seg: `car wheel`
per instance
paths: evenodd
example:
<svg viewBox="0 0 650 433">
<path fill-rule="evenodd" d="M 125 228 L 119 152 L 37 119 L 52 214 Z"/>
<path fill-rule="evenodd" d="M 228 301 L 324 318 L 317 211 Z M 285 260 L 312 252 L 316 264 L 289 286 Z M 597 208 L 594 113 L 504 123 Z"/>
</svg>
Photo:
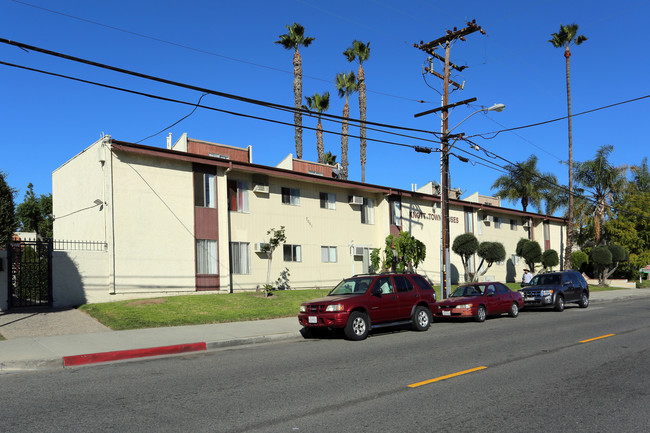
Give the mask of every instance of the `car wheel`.
<svg viewBox="0 0 650 433">
<path fill-rule="evenodd" d="M 413 322 L 412 326 L 414 330 L 419 331 L 425 331 L 429 329 L 432 320 L 431 316 L 431 312 L 426 308 L 422 306 L 417 306 L 413 314 Z"/>
<path fill-rule="evenodd" d="M 579 302 L 579 307 L 582 308 L 587 308 L 589 305 L 589 299 L 586 293 L 583 292 L 581 296 L 581 298 Z"/>
<path fill-rule="evenodd" d="M 565 306 L 564 298 L 563 297 L 558 295 L 556 298 L 554 309 L 558 312 L 562 312 L 564 310 Z"/>
<path fill-rule="evenodd" d="M 355 311 L 350 314 L 348 321 L 344 329 L 344 334 L 348 339 L 357 341 L 365 339 L 367 337 L 369 330 L 369 323 L 367 315 L 361 312 Z"/>
<path fill-rule="evenodd" d="M 484 322 L 486 318 L 486 310 L 484 306 L 480 305 L 477 310 L 477 314 L 475 320 L 478 322 Z"/>
<path fill-rule="evenodd" d="M 508 314 L 509 314 L 509 316 L 514 318 L 518 317 L 519 313 L 519 308 L 517 303 L 515 302 L 513 302 L 511 306 L 511 308 Z"/>
</svg>

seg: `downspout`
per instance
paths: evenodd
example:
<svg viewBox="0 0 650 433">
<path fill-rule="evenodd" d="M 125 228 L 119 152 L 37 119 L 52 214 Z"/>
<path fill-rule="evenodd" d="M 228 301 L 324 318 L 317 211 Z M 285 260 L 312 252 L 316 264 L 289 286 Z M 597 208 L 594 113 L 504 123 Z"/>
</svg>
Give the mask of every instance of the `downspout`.
<svg viewBox="0 0 650 433">
<path fill-rule="evenodd" d="M 110 184 L 111 206 L 111 224 L 112 246 L 112 283 L 111 281 L 112 289 L 112 295 L 116 295 L 116 255 L 115 232 L 115 202 L 114 198 L 113 159 L 114 154 L 111 146 L 110 149 Z"/>
<path fill-rule="evenodd" d="M 229 293 L 234 293 L 234 287 L 232 267 L 232 252 L 230 247 L 231 245 L 231 220 L 229 207 L 228 190 L 228 179 L 227 175 L 232 169 L 232 161 L 230 161 L 229 164 L 224 173 L 225 183 L 226 181 L 226 201 L 227 223 L 227 236 L 228 242 L 227 249 L 228 247 L 229 267 Z"/>
</svg>

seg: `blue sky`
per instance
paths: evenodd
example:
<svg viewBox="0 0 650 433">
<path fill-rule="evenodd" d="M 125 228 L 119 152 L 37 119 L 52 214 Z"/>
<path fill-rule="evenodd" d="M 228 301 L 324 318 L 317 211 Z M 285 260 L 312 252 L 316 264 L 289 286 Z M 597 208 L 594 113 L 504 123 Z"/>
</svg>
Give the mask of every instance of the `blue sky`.
<svg viewBox="0 0 650 433">
<path fill-rule="evenodd" d="M 293 106 L 292 53 L 273 43 L 291 22 L 299 22 L 316 41 L 301 52 L 303 60 L 303 96 L 330 91 L 330 114 L 341 115 L 343 104 L 332 84 L 336 73 L 358 69 L 341 54 L 355 38 L 370 43 L 371 55 L 365 64 L 369 121 L 440 132 L 440 120 L 435 114 L 416 118 L 414 114 L 440 106 L 441 80 L 421 72 L 427 56 L 412 44 L 431 41 L 474 18 L 488 35 L 475 33 L 451 47 L 451 61 L 469 67 L 451 78 L 465 84 L 464 90 L 451 93 L 450 103 L 476 97 L 475 104 L 454 108 L 448 125 L 471 136 L 536 123 L 567 116 L 564 53 L 547 42 L 561 24 L 578 23 L 588 41 L 572 49 L 571 68 L 573 114 L 649 95 L 647 43 L 650 39 L 650 1 L 487 1 L 361 0 L 354 2 L 333 0 L 231 1 L 190 0 L 185 2 L 140 0 L 101 2 L 74 0 L 0 0 L 0 37 L 126 69 L 236 95 Z M 20 203 L 30 181 L 38 195 L 51 193 L 51 172 L 105 134 L 126 142 L 137 142 L 168 127 L 193 111 L 190 106 L 153 99 L 0 65 L 0 170 L 7 172 L 9 185 L 20 190 L 15 203 Z M 141 144 L 163 147 L 170 131 L 174 141 L 185 131 L 192 138 L 243 147 L 252 145 L 254 163 L 274 166 L 294 150 L 294 127 L 239 117 L 199 108 L 188 118 Z M 613 144 L 612 163 L 633 165 L 649 155 L 648 134 L 650 97 L 577 117 L 573 119 L 574 160 L 590 160 L 601 145 Z M 554 173 L 562 184 L 567 184 L 568 137 L 566 120 L 475 139 L 476 144 L 511 162 L 520 162 L 535 154 L 541 171 Z M 202 94 L 0 44 L 1 61 L 195 103 Z M 408 147 L 368 141 L 366 182 L 406 189 L 440 179 L 439 153 L 421 154 Z M 492 194 L 491 185 L 503 172 L 479 157 L 503 165 L 507 164 L 459 141 L 457 154 L 470 158 L 469 164 L 451 157 L 452 186 L 470 193 Z M 203 97 L 203 105 L 290 123 L 294 120 L 291 114 L 210 95 Z M 368 131 L 368 137 L 413 146 L 438 147 L 437 143 Z M 358 139 L 350 138 L 350 180 L 361 180 Z M 304 160 L 317 160 L 315 131 L 303 131 Z M 325 134 L 325 149 L 340 156 L 340 136 Z M 469 114 L 497 102 L 507 106 L 502 113 Z M 357 95 L 351 99 L 351 117 L 359 118 Z M 324 129 L 340 130 L 340 124 L 324 122 Z M 435 138 L 428 134 L 401 132 L 412 137 Z M 315 126 L 315 119 L 303 118 L 304 126 Z M 507 207 L 520 208 L 520 203 L 504 203 Z"/>
</svg>

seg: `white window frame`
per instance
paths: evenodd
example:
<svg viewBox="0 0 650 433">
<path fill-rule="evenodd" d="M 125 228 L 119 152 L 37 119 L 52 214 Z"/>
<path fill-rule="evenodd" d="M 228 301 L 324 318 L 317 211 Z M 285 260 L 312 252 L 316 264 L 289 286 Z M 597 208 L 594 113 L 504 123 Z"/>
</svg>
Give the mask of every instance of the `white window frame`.
<svg viewBox="0 0 650 433">
<path fill-rule="evenodd" d="M 300 206 L 300 190 L 296 188 L 282 187 L 281 190 L 281 196 L 282 204 L 290 205 L 295 206 Z M 288 197 L 288 201 L 285 201 L 285 197 Z M 284 193 L 287 191 L 288 195 Z"/>
<path fill-rule="evenodd" d="M 321 246 L 321 261 L 324 263 L 336 263 L 337 261 L 337 247 L 335 246 Z"/>
<path fill-rule="evenodd" d="M 218 255 L 217 241 L 208 239 L 196 239 L 196 269 L 197 275 L 218 275 Z"/>
<path fill-rule="evenodd" d="M 216 208 L 216 175 L 209 173 L 195 172 L 195 183 L 200 181 L 196 178 L 200 176 L 202 182 L 201 189 L 200 203 L 198 200 L 197 194 L 199 185 L 195 185 L 195 206 L 199 207 Z"/>
<path fill-rule="evenodd" d="M 286 262 L 302 262 L 301 245 L 287 244 L 283 244 L 283 260 Z M 289 251 L 289 259 L 287 259 L 287 251 Z"/>
<path fill-rule="evenodd" d="M 391 211 L 391 223 L 392 225 L 401 226 L 401 202 L 398 200 L 393 200 L 395 201 L 390 201 Z"/>
<path fill-rule="evenodd" d="M 231 242 L 231 249 L 232 271 L 233 274 L 246 275 L 251 273 L 250 252 L 250 243 L 246 242 Z"/>
<path fill-rule="evenodd" d="M 319 195 L 320 197 L 320 208 L 322 209 L 335 210 L 336 208 L 336 194 L 332 193 L 322 192 L 321 191 Z"/>
<path fill-rule="evenodd" d="M 465 218 L 464 224 L 465 232 L 468 233 L 473 233 L 473 212 L 470 208 L 469 210 L 464 210 L 464 220 Z"/>
<path fill-rule="evenodd" d="M 236 189 L 235 193 L 237 202 L 237 208 L 232 211 L 243 213 L 249 213 L 249 195 L 248 182 L 239 180 L 233 180 L 233 182 L 236 182 Z"/>
<path fill-rule="evenodd" d="M 374 199 L 363 197 L 363 203 L 361 207 L 361 223 L 363 224 L 374 225 Z"/>
</svg>

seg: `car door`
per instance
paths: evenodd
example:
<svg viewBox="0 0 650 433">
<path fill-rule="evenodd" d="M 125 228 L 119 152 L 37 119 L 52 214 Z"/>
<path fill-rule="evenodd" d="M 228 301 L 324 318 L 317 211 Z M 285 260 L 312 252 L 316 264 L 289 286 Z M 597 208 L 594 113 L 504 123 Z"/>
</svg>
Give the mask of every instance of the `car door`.
<svg viewBox="0 0 650 433">
<path fill-rule="evenodd" d="M 498 292 L 495 284 L 491 283 L 487 283 L 485 289 L 484 293 L 484 297 L 488 314 L 497 314 L 501 312 L 502 307 L 502 303 L 501 296 Z"/>
<path fill-rule="evenodd" d="M 497 291 L 499 295 L 499 312 L 502 313 L 509 312 L 511 305 L 514 300 L 512 296 L 512 293 L 508 287 L 504 285 L 499 283 L 495 283 Z"/>
<path fill-rule="evenodd" d="M 406 319 L 410 318 L 414 306 L 419 300 L 419 292 L 414 287 L 413 283 L 406 276 L 398 275 L 393 277 L 395 283 L 395 287 L 398 297 L 398 315 L 400 319 Z"/>
<path fill-rule="evenodd" d="M 393 282 L 389 276 L 376 278 L 372 286 L 368 296 L 368 307 L 371 323 L 377 323 L 397 320 L 398 316 L 398 296 L 394 289 Z"/>
<path fill-rule="evenodd" d="M 564 290 L 564 296 L 565 302 L 571 302 L 577 299 L 576 289 L 577 290 L 576 286 L 574 282 L 571 277 L 569 273 L 562 274 L 561 283 Z"/>
</svg>

